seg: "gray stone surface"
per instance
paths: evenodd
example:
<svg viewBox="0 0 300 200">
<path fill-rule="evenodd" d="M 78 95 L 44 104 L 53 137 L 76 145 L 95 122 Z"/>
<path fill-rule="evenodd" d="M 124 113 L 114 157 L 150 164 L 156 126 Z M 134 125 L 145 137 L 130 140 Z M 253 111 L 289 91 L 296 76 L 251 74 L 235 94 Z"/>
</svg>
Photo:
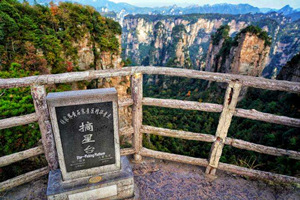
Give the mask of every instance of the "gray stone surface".
<svg viewBox="0 0 300 200">
<path fill-rule="evenodd" d="M 79 178 L 91 176 L 95 174 L 98 174 L 116 171 L 120 170 L 120 150 L 118 128 L 118 99 L 117 92 L 115 88 L 107 88 L 103 89 L 97 89 L 78 91 L 73 91 L 53 93 L 49 93 L 47 97 L 47 102 L 49 109 L 55 140 L 56 148 L 58 153 L 58 157 L 60 168 L 62 175 L 64 181 L 67 181 Z M 67 164 L 64 156 L 69 156 L 63 151 L 63 147 L 59 124 L 56 111 L 56 107 L 90 104 L 100 103 L 103 102 L 112 102 L 113 110 L 113 115 L 114 143 L 115 153 L 114 157 L 116 163 L 104 165 L 94 166 L 88 169 L 84 169 L 85 165 L 83 164 L 84 167 L 78 168 L 80 170 L 73 171 L 67 170 Z M 80 166 L 81 163 L 76 163 L 76 159 L 74 165 Z M 73 146 L 74 151 L 80 147 Z M 84 158 L 82 162 L 88 162 Z M 71 121 L 72 118 L 68 119 Z"/>
<path fill-rule="evenodd" d="M 133 196 L 134 186 L 134 182 L 132 170 L 127 157 L 122 156 L 121 160 L 122 166 L 121 171 L 101 175 L 102 179 L 99 183 L 89 183 L 89 179 L 85 178 L 74 180 L 75 181 L 63 182 L 60 170 L 56 170 L 49 173 L 48 186 L 47 191 L 47 195 L 49 200 L 63 200 L 68 199 L 69 194 L 71 196 L 77 193 L 82 193 L 94 190 L 97 192 L 97 189 L 102 188 L 105 190 L 111 190 L 108 191 L 109 199 L 119 199 L 128 198 Z M 117 189 L 117 195 L 114 194 L 114 190 L 115 186 Z M 106 192 L 104 198 L 108 197 Z"/>
</svg>

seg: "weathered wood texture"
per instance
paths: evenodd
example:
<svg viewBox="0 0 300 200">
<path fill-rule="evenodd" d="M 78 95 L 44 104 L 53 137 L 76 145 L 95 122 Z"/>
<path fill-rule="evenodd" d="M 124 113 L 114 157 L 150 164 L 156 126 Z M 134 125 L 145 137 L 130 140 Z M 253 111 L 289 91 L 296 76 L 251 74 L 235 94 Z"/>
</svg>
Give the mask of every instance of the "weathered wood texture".
<svg viewBox="0 0 300 200">
<path fill-rule="evenodd" d="M 201 166 L 207 166 L 208 164 L 208 163 L 207 159 L 200 158 L 196 158 L 185 156 L 169 153 L 162 152 L 151 150 L 146 148 L 142 148 L 140 152 L 142 156 L 152 157 L 154 158 L 168 160 L 176 162 L 184 163 L 189 164 Z"/>
<path fill-rule="evenodd" d="M 125 99 L 120 99 L 118 102 L 118 106 L 120 107 L 124 107 L 133 105 L 133 101 L 132 98 L 123 98 Z"/>
<path fill-rule="evenodd" d="M 256 170 L 246 168 L 228 164 L 223 163 L 219 163 L 218 168 L 218 169 L 240 175 L 254 178 L 259 179 L 277 181 L 281 182 L 285 182 L 300 183 L 300 179 L 295 177 L 288 176 L 276 174 L 273 173 Z M 160 159 L 183 163 L 195 165 L 202 166 L 206 167 L 208 165 L 208 161 L 205 159 L 200 158 L 196 158 L 185 156 L 168 153 L 151 150 L 146 148 L 142 148 L 141 151 L 141 155 L 144 156 Z"/>
<path fill-rule="evenodd" d="M 155 106 L 171 108 L 179 109 L 192 110 L 196 110 L 208 112 L 222 112 L 223 106 L 223 105 L 208 103 L 202 103 L 190 101 L 177 100 L 171 99 L 167 99 L 147 98 L 143 98 L 143 105 L 151 106 Z M 272 114 L 260 112 L 253 109 L 249 110 L 238 108 L 236 108 L 236 110 L 233 115 L 237 117 L 247 118 L 250 119 L 262 121 L 266 122 L 279 124 L 296 127 L 300 127 L 300 119 L 292 118 L 284 116 L 280 116 Z"/>
<path fill-rule="evenodd" d="M 0 167 L 6 166 L 19 161 L 35 156 L 39 155 L 44 153 L 43 147 L 42 146 L 38 146 L 27 150 L 15 153 L 1 157 L 0 158 Z"/>
<path fill-rule="evenodd" d="M 46 91 L 44 86 L 32 86 L 31 89 L 35 110 L 38 117 L 38 121 L 42 139 L 42 143 L 44 148 L 45 156 L 49 166 L 50 170 L 54 170 L 58 168 L 58 162 L 57 155 L 55 147 L 55 143 L 51 124 L 50 119 L 49 113 L 46 101 Z"/>
<path fill-rule="evenodd" d="M 209 165 L 206 170 L 206 174 L 214 175 L 215 171 L 215 170 L 218 166 L 219 160 L 221 156 L 225 140 L 229 127 L 231 123 L 232 118 L 238 99 L 239 95 L 242 85 L 238 82 L 230 82 L 227 88 L 224 100 L 223 109 L 219 121 L 216 133 L 216 140 L 212 145 L 209 157 Z"/>
<path fill-rule="evenodd" d="M 154 106 L 164 107 L 171 108 L 183 109 L 188 110 L 195 110 L 209 112 L 222 112 L 222 110 L 223 106 L 218 104 L 206 103 L 201 103 L 197 102 L 180 100 L 168 99 L 164 99 L 148 98 L 144 98 L 143 101 L 143 105 Z"/>
<path fill-rule="evenodd" d="M 43 167 L 45 168 L 38 169 L 16 177 L 5 181 L 0 183 L 0 192 L 2 192 L 6 190 L 8 190 L 14 187 L 18 186 L 36 179 L 47 174 L 48 174 L 49 170 L 48 167 Z"/>
<path fill-rule="evenodd" d="M 130 67 L 132 68 L 113 69 L 115 70 L 108 69 L 110 70 L 94 70 L 79 72 L 64 73 L 47 75 L 33 76 L 21 78 L 4 79 L 0 79 L 0 88 L 4 88 L 23 87 L 34 85 L 43 85 L 59 83 L 66 83 L 79 81 L 90 80 L 101 78 L 104 78 L 120 76 L 126 76 L 134 74 L 136 70 L 136 67 Z"/>
<path fill-rule="evenodd" d="M 253 151 L 260 153 L 277 156 L 289 156 L 290 158 L 300 160 L 300 152 L 272 147 L 262 145 L 249 142 L 237 139 L 227 138 L 226 138 L 224 144 L 229 145 L 230 145 L 236 148 L 248 150 Z M 144 133 L 158 135 L 168 137 L 172 137 L 184 139 L 189 140 L 193 140 L 207 142 L 215 142 L 216 138 L 215 136 L 206 134 L 189 132 L 185 131 L 174 130 L 162 128 L 159 128 L 151 126 L 147 126 L 143 125 L 140 132 Z"/>
<path fill-rule="evenodd" d="M 135 153 L 135 149 L 131 148 L 124 148 L 120 150 L 121 156 L 130 155 Z"/>
<path fill-rule="evenodd" d="M 134 132 L 134 130 L 132 126 L 130 127 L 126 127 L 122 128 L 119 130 L 120 136 L 124 135 L 125 136 L 129 136 L 133 134 Z"/>
<path fill-rule="evenodd" d="M 276 156 L 287 156 L 293 159 L 295 159 L 300 160 L 300 152 L 295 151 L 291 150 L 287 150 L 273 147 L 266 146 L 249 142 L 237 139 L 227 138 L 226 137 L 225 144 L 230 145 L 236 148 L 248 150 L 253 151 L 260 153 Z"/>
<path fill-rule="evenodd" d="M 161 67 L 126 67 L 126 68 L 110 70 L 99 70 L 79 72 L 75 72 L 59 74 L 48 75 L 34 76 L 22 78 L 6 79 L 0 79 L 0 88 L 4 88 L 21 87 L 29 86 L 34 84 L 39 85 L 73 82 L 87 80 L 91 80 L 100 78 L 104 78 L 118 76 L 125 76 L 132 75 L 136 73 L 153 74 L 173 76 L 192 78 L 220 82 L 226 82 L 228 83 L 233 80 L 238 80 L 244 86 L 273 90 L 287 91 L 296 93 L 300 93 L 300 83 L 294 82 L 274 80 L 267 79 L 260 77 L 256 77 L 240 75 L 208 72 L 195 70 L 181 69 Z"/>
<path fill-rule="evenodd" d="M 258 179 L 275 181 L 279 182 L 294 183 L 300 183 L 300 179 L 299 178 L 283 175 L 267 172 L 256 170 L 246 168 L 233 165 L 224 163 L 219 163 L 218 169 L 220 170 L 227 171 L 232 173 L 250 177 Z"/>
<path fill-rule="evenodd" d="M 144 126 L 143 124 L 141 131 L 143 133 L 158 135 L 162 136 L 179 138 L 189 140 L 193 140 L 207 142 L 214 142 L 215 140 L 215 136 L 206 134 L 189 132 L 185 131 L 173 130 L 163 128 L 159 128 L 150 126 Z"/>
<path fill-rule="evenodd" d="M 31 113 L 33 114 L 29 114 L 21 116 L 8 118 L 0 120 L 0 129 L 4 129 L 13 127 L 18 126 L 29 124 L 37 121 L 38 119 L 37 114 L 35 113 Z"/>
<path fill-rule="evenodd" d="M 203 71 L 183 69 L 176 68 L 156 67 L 139 67 L 138 70 L 143 73 L 148 74 L 153 74 L 173 76 L 192 78 L 220 82 L 224 82 L 228 83 L 231 81 L 238 81 L 244 86 L 252 87 L 271 90 L 276 90 L 293 92 L 298 93 L 300 92 L 300 83 L 295 82 L 283 81 L 267 79 L 260 77 L 247 76 L 241 75 L 222 73 L 207 72 Z"/>
<path fill-rule="evenodd" d="M 284 116 L 280 116 L 272 114 L 260 112 L 255 110 L 256 109 L 249 110 L 237 108 L 235 114 L 234 112 L 234 116 L 246 118 L 256 120 L 272 123 L 280 124 L 290 126 L 296 127 L 300 127 L 300 119 L 292 118 Z"/>
<path fill-rule="evenodd" d="M 133 101 L 132 112 L 132 124 L 134 132 L 134 138 L 133 145 L 136 153 L 135 156 L 135 161 L 139 162 L 142 159 L 139 153 L 140 150 L 142 146 L 142 135 L 140 131 L 142 124 L 142 108 L 143 88 L 143 76 L 141 73 L 137 73 L 131 76 L 131 92 Z"/>
</svg>

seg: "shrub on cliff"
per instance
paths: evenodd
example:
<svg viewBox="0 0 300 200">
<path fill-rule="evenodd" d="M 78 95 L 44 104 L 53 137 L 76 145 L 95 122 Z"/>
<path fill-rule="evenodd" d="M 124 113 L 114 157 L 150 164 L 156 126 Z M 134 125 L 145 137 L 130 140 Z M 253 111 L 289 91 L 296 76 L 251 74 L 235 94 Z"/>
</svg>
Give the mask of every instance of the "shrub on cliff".
<svg viewBox="0 0 300 200">
<path fill-rule="evenodd" d="M 222 25 L 215 33 L 211 35 L 211 37 L 213 45 L 218 45 L 221 39 L 227 39 L 229 36 L 230 27 L 227 25 Z"/>
<path fill-rule="evenodd" d="M 252 25 L 248 26 L 246 28 L 242 29 L 238 35 L 247 33 L 251 33 L 256 35 L 261 39 L 265 41 L 265 46 L 271 46 L 272 39 L 268 34 L 266 31 L 264 31 L 260 28 L 257 26 Z"/>
</svg>

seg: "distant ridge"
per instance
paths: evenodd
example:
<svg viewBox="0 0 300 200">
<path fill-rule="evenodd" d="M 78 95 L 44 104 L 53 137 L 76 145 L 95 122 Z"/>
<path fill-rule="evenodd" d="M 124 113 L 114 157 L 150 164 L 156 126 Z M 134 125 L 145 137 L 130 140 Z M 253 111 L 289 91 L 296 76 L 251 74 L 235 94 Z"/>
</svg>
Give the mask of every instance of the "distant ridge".
<svg viewBox="0 0 300 200">
<path fill-rule="evenodd" d="M 225 3 L 210 5 L 206 4 L 201 6 L 196 4 L 185 7 L 180 7 L 176 5 L 169 6 L 153 7 L 140 7 L 136 6 L 126 3 L 116 3 L 108 0 L 36 0 L 37 3 L 44 5 L 48 4 L 52 1 L 55 3 L 59 3 L 61 1 L 74 2 L 95 7 L 99 12 L 106 13 L 112 13 L 110 12 L 121 13 L 122 15 L 133 14 L 148 14 L 152 15 L 156 14 L 171 15 L 176 15 L 198 13 L 202 13 L 204 14 L 208 13 L 231 14 L 244 14 L 253 13 L 251 14 L 259 13 L 263 13 L 276 12 L 292 18 L 294 20 L 299 19 L 300 8 L 296 9 L 292 8 L 289 4 L 285 6 L 280 9 L 262 8 L 255 7 L 249 4 L 231 4 Z M 34 0 L 27 0 L 30 4 L 34 4 Z M 295 16 L 292 15 L 295 13 Z M 18 1 L 24 1 L 20 0 Z"/>
</svg>

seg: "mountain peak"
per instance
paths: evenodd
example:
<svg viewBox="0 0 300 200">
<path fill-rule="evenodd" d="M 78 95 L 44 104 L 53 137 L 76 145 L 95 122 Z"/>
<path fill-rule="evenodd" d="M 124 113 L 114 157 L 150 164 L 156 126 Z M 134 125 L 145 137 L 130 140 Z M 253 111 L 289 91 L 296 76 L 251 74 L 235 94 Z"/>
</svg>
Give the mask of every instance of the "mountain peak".
<svg viewBox="0 0 300 200">
<path fill-rule="evenodd" d="M 281 14 L 287 15 L 292 13 L 295 12 L 293 8 L 289 5 L 287 5 L 283 7 L 279 10 L 278 9 L 278 13 L 283 13 Z"/>
</svg>

